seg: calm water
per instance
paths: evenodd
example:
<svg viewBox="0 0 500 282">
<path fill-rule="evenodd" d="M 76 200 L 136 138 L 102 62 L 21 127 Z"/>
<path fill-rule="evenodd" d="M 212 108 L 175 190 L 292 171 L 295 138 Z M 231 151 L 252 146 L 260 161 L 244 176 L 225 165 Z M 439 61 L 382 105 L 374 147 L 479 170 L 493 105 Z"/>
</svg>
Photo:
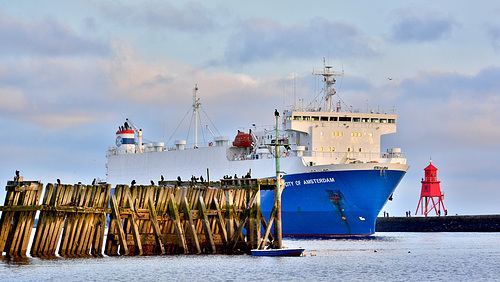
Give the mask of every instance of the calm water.
<svg viewBox="0 0 500 282">
<path fill-rule="evenodd" d="M 500 281 L 500 233 L 378 233 L 373 237 L 361 239 L 296 240 L 284 239 L 284 245 L 288 247 L 306 247 L 305 257 L 281 258 L 265 257 L 214 255 L 162 256 L 152 257 L 115 257 L 72 259 L 44 259 L 32 258 L 22 261 L 0 260 L 0 281 L 42 281 L 46 280 L 87 281 L 125 280 L 130 281 L 187 280 L 199 281 L 208 279 L 219 281 L 248 280 L 349 280 L 429 281 L 436 280 L 457 281 L 472 280 Z"/>
</svg>

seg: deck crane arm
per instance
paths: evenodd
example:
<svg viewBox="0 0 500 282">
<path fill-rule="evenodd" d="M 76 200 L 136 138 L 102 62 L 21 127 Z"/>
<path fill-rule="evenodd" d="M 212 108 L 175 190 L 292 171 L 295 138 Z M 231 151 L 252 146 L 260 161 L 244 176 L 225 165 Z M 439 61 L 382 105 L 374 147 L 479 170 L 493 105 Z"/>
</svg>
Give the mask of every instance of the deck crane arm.
<svg viewBox="0 0 500 282">
<path fill-rule="evenodd" d="M 144 152 L 144 146 L 142 142 L 143 134 L 142 129 L 139 129 L 132 121 L 127 118 L 126 117 L 126 122 L 131 126 L 136 133 L 137 135 L 137 141 L 136 145 L 137 151 L 141 153 Z"/>
<path fill-rule="evenodd" d="M 213 132 L 209 126 L 210 125 L 206 125 L 206 127 L 214 138 L 215 138 L 215 136 Z"/>
</svg>

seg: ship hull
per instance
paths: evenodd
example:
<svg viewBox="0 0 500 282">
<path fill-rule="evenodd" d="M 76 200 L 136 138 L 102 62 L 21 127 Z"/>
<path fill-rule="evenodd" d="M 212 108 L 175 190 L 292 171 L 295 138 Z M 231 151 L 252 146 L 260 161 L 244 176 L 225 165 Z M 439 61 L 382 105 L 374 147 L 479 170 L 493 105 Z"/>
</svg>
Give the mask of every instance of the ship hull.
<svg viewBox="0 0 500 282">
<path fill-rule="evenodd" d="M 405 174 L 406 170 L 345 170 L 343 171 L 313 172 L 283 176 L 288 186 L 282 192 L 282 231 L 284 236 L 365 236 L 375 234 L 376 217 Z M 262 191 L 261 206 L 265 215 L 269 216 L 274 200 L 274 191 Z"/>
</svg>

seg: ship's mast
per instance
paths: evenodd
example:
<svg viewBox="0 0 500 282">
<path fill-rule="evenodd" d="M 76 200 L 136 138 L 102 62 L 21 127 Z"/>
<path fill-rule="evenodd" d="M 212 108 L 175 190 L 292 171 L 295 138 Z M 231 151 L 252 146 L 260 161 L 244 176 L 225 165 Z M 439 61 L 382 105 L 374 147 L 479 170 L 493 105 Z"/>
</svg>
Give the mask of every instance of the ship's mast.
<svg viewBox="0 0 500 282">
<path fill-rule="evenodd" d="M 336 77 L 341 77 L 344 75 L 343 71 L 341 72 L 337 72 L 332 70 L 332 66 L 328 65 L 326 65 L 326 62 L 324 58 L 324 67 L 322 72 L 320 71 L 317 72 L 313 71 L 313 75 L 318 76 L 322 76 L 324 80 L 326 88 L 326 93 L 324 97 L 325 99 L 325 111 L 330 112 L 332 111 L 332 96 L 336 94 L 336 90 L 333 86 L 336 82 L 335 76 Z"/>
<path fill-rule="evenodd" d="M 194 148 L 198 148 L 197 144 L 197 140 L 198 122 L 198 109 L 201 105 L 202 104 L 198 101 L 201 99 L 197 98 L 197 92 L 198 88 L 196 83 L 195 85 L 195 87 L 193 90 L 193 103 L 192 108 L 193 106 L 193 112 L 195 121 L 194 122 L 195 126 L 194 135 L 194 141 L 195 143 Z"/>
</svg>

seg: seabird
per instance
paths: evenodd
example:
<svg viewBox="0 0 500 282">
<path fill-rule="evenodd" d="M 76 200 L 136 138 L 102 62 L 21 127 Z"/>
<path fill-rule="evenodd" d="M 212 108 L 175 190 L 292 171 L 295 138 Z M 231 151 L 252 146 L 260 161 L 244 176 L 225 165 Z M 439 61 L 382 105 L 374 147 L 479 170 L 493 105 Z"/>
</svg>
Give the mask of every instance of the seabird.
<svg viewBox="0 0 500 282">
<path fill-rule="evenodd" d="M 151 185 L 155 185 L 154 181 L 152 180 L 150 180 Z"/>
<path fill-rule="evenodd" d="M 61 183 L 60 179 L 59 179 L 56 180 L 59 186 Z"/>
<path fill-rule="evenodd" d="M 278 111 L 276 108 L 274 113 L 276 117 L 279 117 L 280 116 Z"/>
<path fill-rule="evenodd" d="M 136 183 L 135 179 L 131 181 L 131 186 L 134 186 Z"/>
</svg>

